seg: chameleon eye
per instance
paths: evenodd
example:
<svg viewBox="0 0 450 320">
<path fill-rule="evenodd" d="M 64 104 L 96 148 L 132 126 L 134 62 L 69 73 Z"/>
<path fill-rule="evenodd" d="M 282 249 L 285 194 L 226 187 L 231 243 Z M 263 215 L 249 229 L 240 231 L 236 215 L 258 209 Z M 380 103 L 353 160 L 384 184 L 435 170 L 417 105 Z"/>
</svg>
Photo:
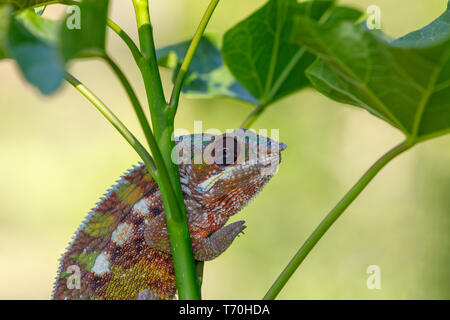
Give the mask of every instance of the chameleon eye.
<svg viewBox="0 0 450 320">
<path fill-rule="evenodd" d="M 213 155 L 215 159 L 215 163 L 217 164 L 226 166 L 234 163 L 237 161 L 239 153 L 239 145 L 236 139 L 231 137 L 226 137 L 220 140 L 219 140 L 215 147 L 213 151 Z"/>
</svg>

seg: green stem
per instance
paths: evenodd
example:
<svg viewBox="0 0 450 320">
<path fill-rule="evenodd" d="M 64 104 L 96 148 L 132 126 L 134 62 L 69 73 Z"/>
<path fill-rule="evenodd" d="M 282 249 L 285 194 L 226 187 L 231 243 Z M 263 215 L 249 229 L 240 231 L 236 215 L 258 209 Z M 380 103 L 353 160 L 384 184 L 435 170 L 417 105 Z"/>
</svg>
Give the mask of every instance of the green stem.
<svg viewBox="0 0 450 320">
<path fill-rule="evenodd" d="M 130 99 L 138 119 L 144 132 L 147 141 L 153 153 L 156 162 L 156 166 L 158 170 L 157 178 L 154 177 L 158 183 L 164 182 L 164 186 L 170 186 L 170 179 L 163 159 L 161 152 L 155 139 L 152 132 L 144 112 L 140 103 L 129 82 L 123 73 L 120 69 L 109 56 L 105 54 L 102 57 L 111 67 L 118 77 L 122 84 Z M 175 202 L 178 201 L 172 197 L 173 191 L 170 187 L 170 194 L 167 196 Z"/>
<path fill-rule="evenodd" d="M 178 209 L 176 205 L 177 201 L 171 188 L 170 182 L 166 168 L 163 163 L 163 159 L 154 139 L 154 137 L 152 145 L 157 147 L 152 151 L 156 161 L 156 166 L 151 156 L 143 146 L 116 116 L 111 111 L 106 105 L 95 96 L 92 92 L 73 76 L 66 72 L 65 78 L 70 83 L 92 103 L 104 116 L 119 132 L 129 143 L 133 147 L 143 160 L 152 176 L 159 185 L 162 192 L 163 201 L 165 206 L 166 212 L 172 212 Z M 182 231 L 176 229 L 173 233 L 176 239 L 184 239 L 187 235 Z M 188 232 L 189 246 L 190 244 L 190 238 Z"/>
<path fill-rule="evenodd" d="M 172 92 L 170 102 L 167 110 L 172 118 L 175 116 L 178 105 L 181 89 L 190 65 L 194 56 L 207 25 L 215 9 L 219 2 L 219 0 L 211 0 L 211 1 L 204 14 L 197 29 L 191 42 L 179 71 L 178 72 Z"/>
<path fill-rule="evenodd" d="M 65 79 L 73 86 L 95 106 L 102 114 L 119 132 L 131 146 L 132 146 L 142 159 L 149 169 L 149 171 L 155 179 L 156 177 L 155 173 L 156 169 L 153 159 L 147 151 L 143 146 L 137 139 L 126 127 L 103 102 L 84 85 L 72 75 L 68 73 L 65 74 Z"/>
<path fill-rule="evenodd" d="M 139 50 L 134 41 L 130 38 L 128 34 L 115 23 L 112 20 L 108 19 L 107 22 L 108 27 L 112 30 L 122 39 L 129 49 L 133 56 L 133 57 L 137 64 L 142 56 Z"/>
<path fill-rule="evenodd" d="M 201 288 L 203 280 L 204 262 L 205 261 L 196 261 L 195 263 L 197 274 L 198 281 L 199 283 L 199 287 Z"/>
<path fill-rule="evenodd" d="M 151 116 L 153 131 L 164 159 L 165 164 L 168 169 L 171 181 L 178 198 L 180 207 L 184 205 L 178 174 L 178 166 L 173 163 L 171 159 L 171 152 L 175 145 L 172 139 L 173 127 L 173 121 L 169 121 L 164 112 L 164 110 L 167 104 L 164 95 L 157 61 L 148 4 L 148 0 L 133 0 L 135 10 L 139 36 L 140 48 L 142 56 L 137 63 L 142 75 L 147 96 Z"/>
<path fill-rule="evenodd" d="M 100 56 L 111 68 L 114 72 L 120 81 L 126 92 L 130 100 L 143 131 L 149 146 L 156 143 L 155 139 L 146 116 L 140 103 L 130 83 L 124 74 L 115 62 L 111 58 L 109 55 L 105 54 Z"/>
<path fill-rule="evenodd" d="M 267 105 L 262 104 L 257 106 L 256 107 L 247 117 L 241 125 L 241 128 L 244 128 L 249 129 L 251 126 L 263 112 L 265 109 Z"/>
<path fill-rule="evenodd" d="M 145 74 L 149 76 L 143 78 L 146 83 L 146 86 L 150 109 L 158 110 L 158 108 L 163 109 L 166 104 L 159 71 L 157 63 L 156 53 L 152 30 L 152 26 L 150 20 L 149 9 L 147 0 L 133 0 L 135 10 L 139 36 L 140 50 L 142 57 L 138 62 L 138 66 L 141 70 L 145 69 Z M 152 124 L 159 126 L 160 123 L 166 123 L 165 117 L 161 118 L 160 112 L 156 112 L 155 117 L 152 113 Z M 157 131 L 157 130 L 154 125 L 154 130 Z"/>
<path fill-rule="evenodd" d="M 326 232 L 369 183 L 384 166 L 397 156 L 412 147 L 412 144 L 404 142 L 395 147 L 389 151 L 373 164 L 371 168 L 369 169 L 323 220 L 302 246 L 273 284 L 264 297 L 265 300 L 271 300 L 276 298 L 276 297 L 297 269 L 309 253 Z"/>
<path fill-rule="evenodd" d="M 165 211 L 166 221 L 174 264 L 175 274 L 180 299 L 201 299 L 194 262 L 182 191 L 177 164 L 172 161 L 171 156 L 172 151 L 175 147 L 175 143 L 172 138 L 174 127 L 173 119 L 168 119 L 164 111 L 167 104 L 164 97 L 157 61 L 147 0 L 133 0 L 135 10 L 142 56 L 137 63 L 143 78 L 152 119 L 152 125 L 158 146 L 152 147 L 152 152 L 161 151 L 162 158 L 155 158 L 160 178 L 159 184 Z"/>
</svg>

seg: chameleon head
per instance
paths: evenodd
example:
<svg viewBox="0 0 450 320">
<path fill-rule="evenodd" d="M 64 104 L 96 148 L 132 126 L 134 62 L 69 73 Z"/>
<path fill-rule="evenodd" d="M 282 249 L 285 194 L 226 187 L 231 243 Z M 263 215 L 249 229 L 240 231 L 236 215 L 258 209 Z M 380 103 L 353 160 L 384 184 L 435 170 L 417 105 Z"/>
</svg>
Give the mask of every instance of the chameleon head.
<svg viewBox="0 0 450 320">
<path fill-rule="evenodd" d="M 177 137 L 177 152 L 180 165 L 180 173 L 183 191 L 197 200 L 199 204 L 210 213 L 215 213 L 225 216 L 229 216 L 237 212 L 249 202 L 264 186 L 276 172 L 281 159 L 281 151 L 285 149 L 286 145 L 257 134 L 252 131 L 241 128 L 221 135 L 199 134 Z"/>
</svg>

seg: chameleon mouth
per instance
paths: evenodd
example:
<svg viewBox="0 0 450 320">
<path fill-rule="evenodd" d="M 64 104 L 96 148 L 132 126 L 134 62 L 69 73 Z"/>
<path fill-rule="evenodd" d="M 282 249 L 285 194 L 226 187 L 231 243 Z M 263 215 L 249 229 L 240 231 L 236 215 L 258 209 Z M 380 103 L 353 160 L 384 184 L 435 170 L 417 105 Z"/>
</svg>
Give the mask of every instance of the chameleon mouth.
<svg viewBox="0 0 450 320">
<path fill-rule="evenodd" d="M 278 164 L 281 163 L 281 151 L 284 151 L 287 147 L 287 145 L 281 142 L 279 142 L 278 145 L 279 150 L 278 151 Z"/>
<path fill-rule="evenodd" d="M 261 175 L 267 176 L 271 177 L 277 173 L 279 165 L 281 161 L 281 152 L 279 152 L 279 153 L 275 155 L 271 155 L 264 160 L 261 164 Z"/>
<path fill-rule="evenodd" d="M 281 153 L 287 148 L 286 144 L 285 144 L 281 142 L 276 142 L 276 145 L 273 141 L 272 144 L 273 145 L 275 144 L 276 148 L 271 147 L 268 151 L 266 155 L 260 159 L 259 158 L 258 164 L 259 164 L 265 167 L 272 166 L 276 163 L 276 165 L 280 164 L 281 162 Z"/>
<path fill-rule="evenodd" d="M 267 150 L 264 152 L 266 157 L 278 157 L 280 160 L 278 163 L 281 161 L 281 153 L 283 151 L 287 148 L 287 145 L 281 142 L 276 142 L 272 141 L 269 145 Z"/>
</svg>

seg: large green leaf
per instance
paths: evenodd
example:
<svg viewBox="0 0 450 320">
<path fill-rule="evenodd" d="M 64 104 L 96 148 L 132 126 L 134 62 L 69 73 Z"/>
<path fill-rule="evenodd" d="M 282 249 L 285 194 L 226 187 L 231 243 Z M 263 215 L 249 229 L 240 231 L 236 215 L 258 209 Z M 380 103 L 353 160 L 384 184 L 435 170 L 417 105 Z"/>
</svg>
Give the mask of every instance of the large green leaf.
<svg viewBox="0 0 450 320">
<path fill-rule="evenodd" d="M 314 61 L 315 57 L 290 37 L 292 29 L 297 18 L 306 16 L 317 21 L 336 20 L 346 19 L 355 20 L 362 14 L 358 11 L 348 8 L 334 7 L 334 0 L 320 0 L 299 2 L 295 0 L 270 0 L 267 4 L 229 30 L 224 36 L 222 54 L 225 61 L 231 72 L 248 91 L 263 104 L 267 104 L 310 84 L 304 73 L 305 69 Z"/>
<path fill-rule="evenodd" d="M 449 7 L 445 13 L 426 27 L 390 43 L 378 33 L 349 22 L 340 22 L 323 25 L 304 17 L 298 19 L 292 38 L 299 44 L 305 46 L 318 56 L 318 60 L 307 70 L 307 74 L 314 87 L 327 96 L 337 101 L 362 107 L 403 131 L 412 143 L 450 132 L 450 48 Z"/>
<path fill-rule="evenodd" d="M 216 44 L 208 37 L 202 37 L 189 69 L 185 82 L 182 88 L 183 93 L 190 96 L 204 98 L 225 97 L 238 99 L 252 103 L 259 103 L 231 74 L 223 62 L 220 51 Z M 174 70 L 173 76 L 174 80 L 188 49 L 190 41 L 187 41 L 161 48 L 157 50 L 158 65 L 169 68 Z"/>
</svg>

